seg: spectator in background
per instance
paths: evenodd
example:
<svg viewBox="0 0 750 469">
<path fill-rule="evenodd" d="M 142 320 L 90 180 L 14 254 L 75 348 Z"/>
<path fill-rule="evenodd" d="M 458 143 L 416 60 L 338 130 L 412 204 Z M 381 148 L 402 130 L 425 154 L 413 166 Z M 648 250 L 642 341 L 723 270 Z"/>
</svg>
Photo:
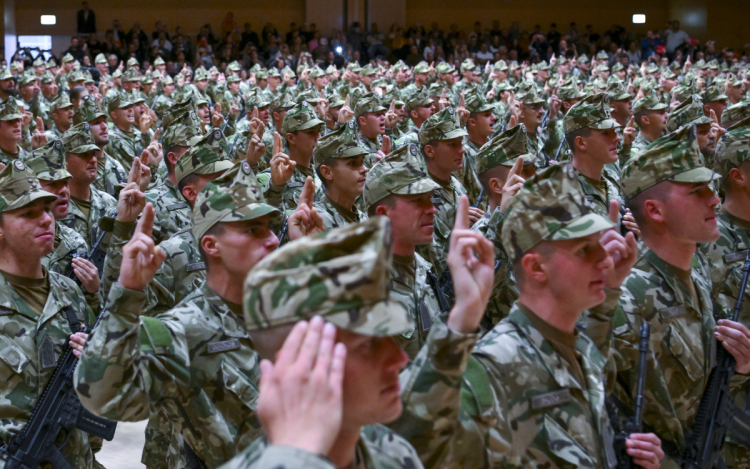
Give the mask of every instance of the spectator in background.
<svg viewBox="0 0 750 469">
<path fill-rule="evenodd" d="M 391 51 L 384 45 L 385 35 L 381 32 L 379 30 L 378 24 L 373 22 L 369 31 L 366 37 L 366 41 L 368 46 L 368 55 L 371 60 L 383 59 L 387 59 Z"/>
<path fill-rule="evenodd" d="M 226 37 L 226 35 L 232 33 L 236 26 L 232 12 L 228 12 L 226 16 L 221 25 L 222 36 Z"/>
<path fill-rule="evenodd" d="M 85 52 L 82 47 L 79 37 L 73 36 L 70 42 L 70 47 L 64 51 L 63 55 L 69 53 L 77 60 L 80 62 L 82 62 Z"/>
<path fill-rule="evenodd" d="M 561 39 L 561 35 L 559 31 L 557 31 L 557 26 L 555 22 L 550 25 L 550 29 L 547 35 L 547 41 L 550 46 L 554 51 L 558 50 L 559 44 Z"/>
<path fill-rule="evenodd" d="M 257 47 L 260 45 L 259 37 L 252 29 L 250 23 L 245 23 L 243 33 L 242 31 L 241 38 L 240 49 L 245 51 L 247 44 L 252 44 Z"/>
<path fill-rule="evenodd" d="M 648 60 L 651 55 L 657 52 L 657 47 L 663 44 L 659 35 L 654 33 L 651 29 L 646 34 L 646 35 L 641 41 L 641 56 L 643 60 Z"/>
<path fill-rule="evenodd" d="M 674 55 L 677 49 L 686 47 L 690 43 L 690 38 L 688 34 L 680 29 L 680 21 L 672 21 L 672 28 L 665 31 L 666 41 L 665 45 L 667 54 L 671 59 Z"/>
<path fill-rule="evenodd" d="M 629 64 L 639 64 L 641 60 L 642 55 L 642 51 L 638 47 L 635 41 L 630 41 L 628 48 L 626 52 L 628 58 Z"/>
<path fill-rule="evenodd" d="M 350 44 L 355 51 L 362 51 L 362 35 L 360 26 L 360 22 L 353 22 L 346 34 L 347 43 Z"/>
<path fill-rule="evenodd" d="M 82 2 L 81 7 L 83 8 L 77 12 L 77 34 L 90 34 L 96 32 L 96 22 L 95 15 L 94 11 L 89 9 L 88 2 Z"/>
<path fill-rule="evenodd" d="M 476 58 L 479 65 L 484 66 L 488 62 L 492 60 L 494 56 L 492 52 L 490 52 L 487 42 L 482 42 L 480 49 L 477 53 Z"/>
</svg>

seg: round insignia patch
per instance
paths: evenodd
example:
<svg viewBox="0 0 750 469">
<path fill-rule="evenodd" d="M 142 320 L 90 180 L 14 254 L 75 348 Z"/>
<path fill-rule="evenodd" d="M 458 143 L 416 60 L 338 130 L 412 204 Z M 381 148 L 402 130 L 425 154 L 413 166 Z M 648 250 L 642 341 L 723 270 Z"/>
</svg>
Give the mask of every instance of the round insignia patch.
<svg viewBox="0 0 750 469">
<path fill-rule="evenodd" d="M 214 131 L 214 135 L 213 136 L 215 140 L 220 140 L 222 135 L 220 129 L 219 131 L 218 129 Z"/>
<path fill-rule="evenodd" d="M 62 147 L 62 142 L 60 140 L 56 140 L 54 143 L 55 148 L 58 150 L 60 150 Z"/>
<path fill-rule="evenodd" d="M 244 161 L 241 166 L 241 168 L 244 174 L 249 175 L 252 173 L 252 170 L 249 163 L 246 161 Z"/>
<path fill-rule="evenodd" d="M 350 120 L 348 123 L 349 128 L 353 130 L 354 130 L 355 125 L 353 120 Z"/>
<path fill-rule="evenodd" d="M 191 111 L 190 116 L 192 120 L 197 120 L 197 116 L 195 112 L 196 111 Z"/>
<path fill-rule="evenodd" d="M 84 102 L 88 101 L 91 97 L 91 95 L 86 95 L 81 98 Z"/>
<path fill-rule="evenodd" d="M 416 145 L 412 144 L 411 143 L 409 150 L 409 151 L 412 156 L 416 156 L 417 154 L 417 150 Z"/>
<path fill-rule="evenodd" d="M 84 130 L 89 131 L 90 131 L 90 125 L 88 123 L 84 123 L 83 126 Z"/>
<path fill-rule="evenodd" d="M 14 163 L 15 168 L 19 171 L 23 171 L 27 168 L 26 167 L 23 161 L 19 160 L 15 160 Z"/>
<path fill-rule="evenodd" d="M 303 101 L 302 104 L 303 106 L 308 107 L 310 106 L 308 102 L 307 101 Z"/>
<path fill-rule="evenodd" d="M 447 110 L 447 112 L 451 115 L 455 114 L 454 113 L 454 109 L 452 107 L 448 107 Z"/>
</svg>

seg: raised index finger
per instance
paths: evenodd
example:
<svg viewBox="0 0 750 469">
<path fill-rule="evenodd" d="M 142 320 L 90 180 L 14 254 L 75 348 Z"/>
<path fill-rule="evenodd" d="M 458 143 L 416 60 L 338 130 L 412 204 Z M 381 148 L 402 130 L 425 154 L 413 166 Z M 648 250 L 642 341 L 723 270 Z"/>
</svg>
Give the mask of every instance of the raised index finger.
<svg viewBox="0 0 750 469">
<path fill-rule="evenodd" d="M 44 126 L 43 121 L 41 117 L 37 117 L 36 120 L 36 127 L 38 131 L 44 131 Z"/>
<path fill-rule="evenodd" d="M 512 167 L 510 171 L 508 176 L 508 180 L 511 180 L 512 176 L 521 175 L 524 162 L 524 158 L 522 156 L 517 158 L 517 160 Z"/>
<path fill-rule="evenodd" d="M 279 133 L 278 132 L 274 132 L 274 138 L 273 147 L 272 151 L 274 156 L 279 153 L 280 153 L 281 145 L 281 137 Z"/>
<path fill-rule="evenodd" d="M 160 132 L 161 132 L 161 128 L 156 128 L 158 129 L 154 132 L 153 139 L 154 142 L 159 142 Z"/>
<path fill-rule="evenodd" d="M 154 223 L 155 213 L 152 203 L 148 202 L 143 211 L 142 215 L 135 228 L 134 234 L 142 233 L 149 237 L 153 236 L 152 235 Z"/>
<path fill-rule="evenodd" d="M 610 200 L 609 214 L 609 218 L 613 223 L 617 224 L 619 220 L 619 202 L 616 200 L 612 200 L 611 202 Z"/>
<path fill-rule="evenodd" d="M 465 229 L 469 229 L 471 225 L 469 219 L 469 201 L 467 195 L 462 195 L 459 201 L 458 207 L 456 213 L 454 225 L 453 229 L 456 230 Z"/>
</svg>

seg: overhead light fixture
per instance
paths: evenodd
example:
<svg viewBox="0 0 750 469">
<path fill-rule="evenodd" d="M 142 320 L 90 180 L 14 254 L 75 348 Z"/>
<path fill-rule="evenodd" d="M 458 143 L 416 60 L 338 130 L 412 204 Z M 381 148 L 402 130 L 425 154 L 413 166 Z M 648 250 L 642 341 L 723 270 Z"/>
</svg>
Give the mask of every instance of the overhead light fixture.
<svg viewBox="0 0 750 469">
<path fill-rule="evenodd" d="M 40 21 L 42 25 L 55 25 L 56 23 L 56 16 L 54 15 L 41 15 Z"/>
<path fill-rule="evenodd" d="M 635 24 L 644 24 L 646 21 L 646 15 L 644 14 L 634 14 L 632 17 L 632 23 Z"/>
</svg>

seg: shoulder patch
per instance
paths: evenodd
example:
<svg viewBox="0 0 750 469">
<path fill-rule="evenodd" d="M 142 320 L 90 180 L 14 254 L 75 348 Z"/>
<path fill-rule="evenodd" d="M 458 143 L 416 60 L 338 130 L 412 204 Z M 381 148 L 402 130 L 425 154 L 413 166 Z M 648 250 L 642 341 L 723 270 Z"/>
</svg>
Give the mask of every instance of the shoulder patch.
<svg viewBox="0 0 750 469">
<path fill-rule="evenodd" d="M 476 357 L 472 356 L 468 361 L 466 370 L 464 374 L 463 386 L 461 388 L 461 407 L 466 409 L 469 414 L 474 417 L 482 415 L 492 407 L 494 400 L 494 395 L 489 383 L 489 378 L 485 369 Z"/>
<path fill-rule="evenodd" d="M 23 171 L 27 168 L 26 167 L 23 161 L 16 159 L 13 163 L 15 168 L 19 171 Z"/>
<path fill-rule="evenodd" d="M 249 175 L 252 173 L 252 170 L 248 161 L 243 161 L 241 168 L 244 174 Z"/>
<path fill-rule="evenodd" d="M 412 156 L 416 156 L 417 154 L 417 150 L 416 145 L 412 144 L 410 144 L 409 151 Z"/>
<path fill-rule="evenodd" d="M 141 316 L 141 322 L 147 334 L 152 347 L 155 349 L 169 347 L 172 345 L 172 337 L 167 327 L 158 319 L 145 316 Z"/>
</svg>

